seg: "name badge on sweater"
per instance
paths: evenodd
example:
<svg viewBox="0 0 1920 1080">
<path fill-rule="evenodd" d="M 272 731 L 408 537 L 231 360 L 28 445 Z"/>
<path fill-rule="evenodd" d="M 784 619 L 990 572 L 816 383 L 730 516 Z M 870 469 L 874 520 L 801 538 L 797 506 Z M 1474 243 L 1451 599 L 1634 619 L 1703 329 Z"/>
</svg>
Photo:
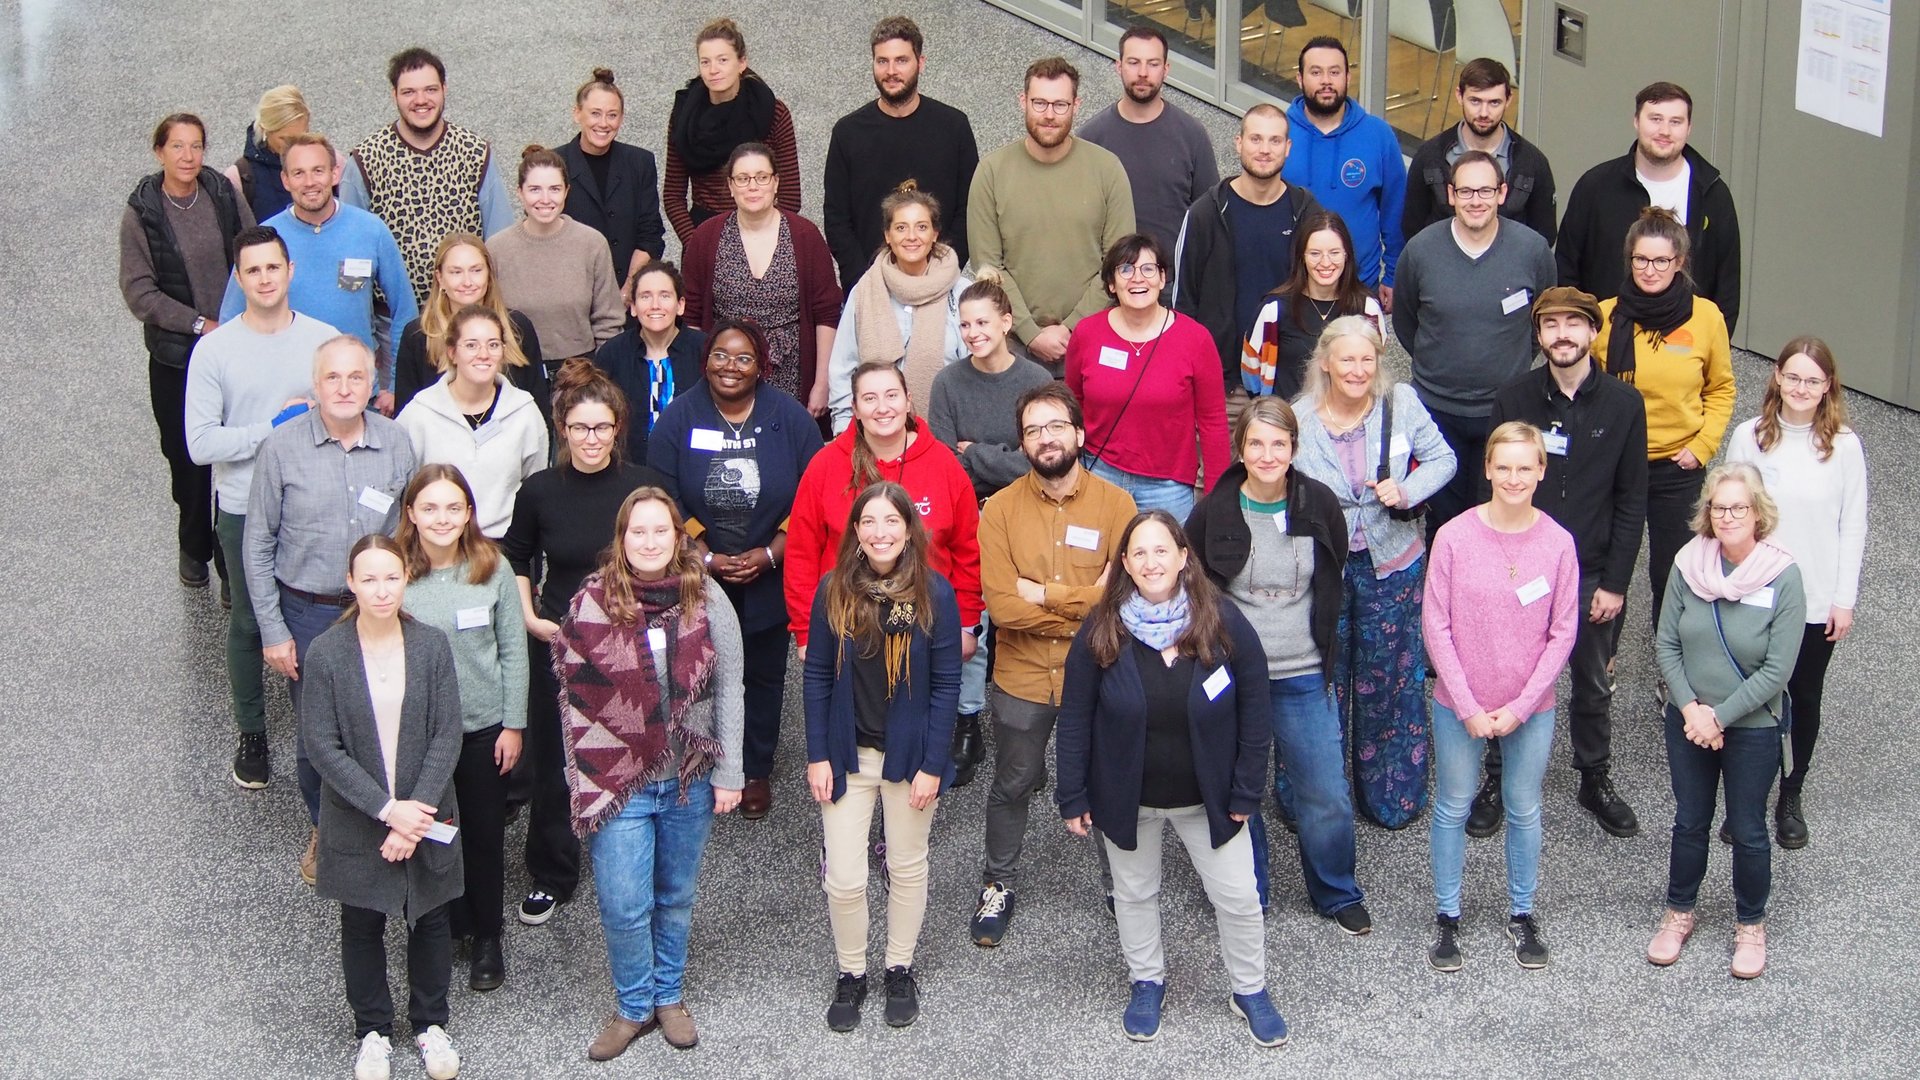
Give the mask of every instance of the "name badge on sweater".
<svg viewBox="0 0 1920 1080">
<path fill-rule="evenodd" d="M 1286 536 L 1288 527 L 1288 515 L 1286 511 L 1282 511 L 1274 514 L 1274 520 L 1278 531 L 1281 536 Z"/>
<path fill-rule="evenodd" d="M 650 649 L 656 653 L 664 652 L 667 644 L 667 637 L 663 627 L 650 627 L 647 631 L 647 637 Z"/>
<path fill-rule="evenodd" d="M 347 258 L 342 260 L 340 273 L 345 277 L 365 278 L 371 276 L 373 272 L 373 261 L 369 258 Z"/>
<path fill-rule="evenodd" d="M 386 494 L 371 486 L 363 487 L 357 500 L 358 504 L 383 515 L 390 511 L 394 503 L 393 497 Z"/>
<path fill-rule="evenodd" d="M 1231 677 L 1227 668 L 1223 666 L 1218 669 L 1203 682 L 1202 688 L 1207 695 L 1209 701 L 1217 700 L 1221 693 L 1230 685 Z"/>
<path fill-rule="evenodd" d="M 490 606 L 480 606 L 457 610 L 455 618 L 456 630 L 465 630 L 485 627 L 490 625 L 492 620 L 492 610 Z"/>
<path fill-rule="evenodd" d="M 1099 530 L 1073 525 L 1068 525 L 1066 530 L 1065 543 L 1069 546 L 1089 550 L 1099 550 L 1101 534 Z"/>
<path fill-rule="evenodd" d="M 723 450 L 723 442 L 721 433 L 717 430 L 712 429 L 692 428 L 689 434 L 689 449 L 716 452 Z"/>
<path fill-rule="evenodd" d="M 1411 451 L 1410 441 L 1405 434 L 1393 434 L 1389 442 L 1389 454 L 1393 457 L 1397 457 L 1410 455 Z"/>
<path fill-rule="evenodd" d="M 1100 365 L 1123 371 L 1127 368 L 1129 354 L 1127 350 L 1104 345 L 1100 351 L 1098 361 Z"/>
<path fill-rule="evenodd" d="M 1522 606 L 1528 606 L 1546 596 L 1551 592 L 1551 586 L 1547 578 L 1543 575 L 1532 580 L 1516 589 L 1516 594 Z"/>
<path fill-rule="evenodd" d="M 457 835 L 460 830 L 449 822 L 434 821 L 425 834 L 426 839 L 442 844 L 450 844 Z"/>
<path fill-rule="evenodd" d="M 1760 588 L 1740 599 L 1739 603 L 1746 605 L 1770 609 L 1774 608 L 1774 587 L 1768 586 Z"/>
<path fill-rule="evenodd" d="M 1505 297 L 1501 304 L 1503 315 L 1510 315 L 1528 306 L 1531 296 L 1529 289 L 1524 288 Z"/>
<path fill-rule="evenodd" d="M 1547 453 L 1558 456 L 1564 456 L 1568 453 L 1570 442 L 1569 436 L 1563 433 L 1550 431 L 1542 433 Z"/>
</svg>

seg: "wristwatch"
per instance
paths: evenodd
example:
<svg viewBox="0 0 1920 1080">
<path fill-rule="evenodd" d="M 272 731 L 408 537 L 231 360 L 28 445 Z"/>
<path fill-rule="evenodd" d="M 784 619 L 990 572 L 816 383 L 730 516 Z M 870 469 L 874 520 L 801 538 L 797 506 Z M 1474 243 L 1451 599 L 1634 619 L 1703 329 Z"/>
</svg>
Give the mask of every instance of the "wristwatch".
<svg viewBox="0 0 1920 1080">
<path fill-rule="evenodd" d="M 204 315 L 197 315 L 191 326 L 192 333 L 196 336 L 201 336 L 204 332 L 206 324 L 208 320 Z"/>
</svg>

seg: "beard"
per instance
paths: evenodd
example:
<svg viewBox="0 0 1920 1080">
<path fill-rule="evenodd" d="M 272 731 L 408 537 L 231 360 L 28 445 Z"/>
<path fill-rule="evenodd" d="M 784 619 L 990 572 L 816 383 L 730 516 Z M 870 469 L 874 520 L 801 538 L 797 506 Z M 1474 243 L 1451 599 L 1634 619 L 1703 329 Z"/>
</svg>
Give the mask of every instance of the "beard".
<svg viewBox="0 0 1920 1080">
<path fill-rule="evenodd" d="M 1580 348 L 1568 359 L 1561 359 L 1562 353 L 1557 351 L 1563 346 L 1572 346 L 1573 342 L 1563 341 L 1555 342 L 1543 351 L 1548 363 L 1555 368 L 1570 368 L 1577 365 L 1588 358 L 1591 353 L 1591 344 L 1584 348 Z"/>
<path fill-rule="evenodd" d="M 1042 147 L 1050 149 L 1061 145 L 1071 133 L 1070 120 L 1051 130 L 1041 128 L 1033 118 L 1029 117 L 1026 124 L 1027 135 Z"/>
<path fill-rule="evenodd" d="M 1061 452 L 1057 460 L 1051 463 L 1045 462 L 1031 454 L 1026 455 L 1034 472 L 1044 480 L 1058 480 L 1069 474 L 1078 463 L 1078 452 L 1061 446 Z M 1048 453 L 1042 449 L 1041 454 Z"/>
<path fill-rule="evenodd" d="M 442 119 L 444 109 L 435 111 L 431 120 L 423 126 L 415 122 L 411 113 L 402 113 L 400 121 L 412 131 L 423 135 L 431 132 L 438 126 Z"/>
<path fill-rule="evenodd" d="M 1341 93 L 1330 106 L 1321 107 L 1316 96 L 1304 96 L 1305 106 L 1309 114 L 1321 118 L 1329 118 L 1339 115 L 1347 102 L 1347 94 Z"/>
<path fill-rule="evenodd" d="M 1639 140 L 1636 146 L 1641 157 L 1650 162 L 1660 164 L 1670 163 L 1681 158 L 1684 151 L 1684 144 L 1677 142 L 1671 150 L 1663 155 L 1656 146 L 1645 140 Z"/>
<path fill-rule="evenodd" d="M 1158 98 L 1162 91 L 1162 87 L 1158 85 L 1147 84 L 1144 92 L 1140 89 L 1141 83 L 1127 83 L 1125 87 L 1125 92 L 1129 98 L 1137 104 L 1144 105 L 1149 104 Z"/>
<path fill-rule="evenodd" d="M 1269 170 L 1263 171 L 1242 159 L 1241 164 L 1243 173 L 1254 179 L 1264 181 L 1269 180 L 1278 175 L 1284 167 L 1284 163 L 1276 163 Z"/>
<path fill-rule="evenodd" d="M 912 99 L 918 93 L 918 73 L 906 80 L 902 89 L 896 93 L 890 93 L 880 79 L 875 79 L 875 85 L 880 97 L 890 105 L 895 106 L 901 105 Z"/>
</svg>

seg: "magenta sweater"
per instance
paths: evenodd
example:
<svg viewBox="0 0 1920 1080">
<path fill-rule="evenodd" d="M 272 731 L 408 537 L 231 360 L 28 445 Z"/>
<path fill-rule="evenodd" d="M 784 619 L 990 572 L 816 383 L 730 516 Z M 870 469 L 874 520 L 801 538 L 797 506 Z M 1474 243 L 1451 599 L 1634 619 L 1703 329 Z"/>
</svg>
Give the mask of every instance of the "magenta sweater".
<svg viewBox="0 0 1920 1080">
<path fill-rule="evenodd" d="M 1579 616 L 1579 565 L 1572 536 L 1543 512 L 1525 533 L 1499 533 L 1483 522 L 1477 509 L 1460 514 L 1439 529 L 1429 556 L 1422 616 L 1427 649 L 1438 678 L 1434 699 L 1463 718 L 1506 706 L 1523 720 L 1553 705 L 1555 681 L 1571 653 Z M 1543 582 L 1548 591 L 1523 604 L 1521 592 L 1532 598 Z"/>
<path fill-rule="evenodd" d="M 1114 467 L 1136 475 L 1193 485 L 1204 464 L 1204 491 L 1210 491 L 1232 461 L 1225 411 L 1224 381 L 1212 337 L 1197 321 L 1177 313 L 1157 342 L 1136 346 L 1122 339 L 1112 328 L 1107 309 L 1081 319 L 1071 333 L 1065 360 L 1065 383 L 1082 403 L 1085 415 L 1086 451 Z"/>
</svg>

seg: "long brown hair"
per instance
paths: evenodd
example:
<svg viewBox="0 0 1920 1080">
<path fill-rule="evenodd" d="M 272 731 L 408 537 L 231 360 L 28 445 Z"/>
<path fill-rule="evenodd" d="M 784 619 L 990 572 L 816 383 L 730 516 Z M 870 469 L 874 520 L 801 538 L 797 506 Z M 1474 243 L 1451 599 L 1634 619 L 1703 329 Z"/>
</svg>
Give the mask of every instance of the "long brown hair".
<svg viewBox="0 0 1920 1080">
<path fill-rule="evenodd" d="M 599 567 L 605 598 L 605 611 L 614 625 L 633 625 L 638 619 L 639 607 L 636 597 L 641 581 L 626 558 L 624 537 L 635 508 L 644 502 L 657 502 L 665 506 L 678 541 L 674 556 L 665 569 L 667 577 L 678 577 L 682 618 L 692 618 L 701 611 L 707 574 L 701 560 L 694 556 L 685 531 L 684 521 L 674 500 L 661 488 L 649 485 L 635 489 L 624 500 L 616 516 L 614 539 L 603 553 Z"/>
<path fill-rule="evenodd" d="M 1179 576 L 1180 587 L 1185 591 L 1189 609 L 1189 622 L 1175 643 L 1180 655 L 1193 658 L 1204 667 L 1231 655 L 1231 641 L 1219 613 L 1219 591 L 1206 577 L 1197 554 L 1191 550 L 1187 535 L 1178 521 L 1168 512 L 1157 509 L 1138 513 L 1124 528 L 1102 595 L 1085 619 L 1089 645 L 1099 666 L 1110 667 L 1118 658 L 1126 638 L 1130 636 L 1121 619 L 1120 608 L 1138 590 L 1123 562 L 1133 534 L 1143 524 L 1155 521 L 1167 529 L 1175 545 L 1189 556 Z"/>
<path fill-rule="evenodd" d="M 875 596 L 883 594 L 896 602 L 910 604 L 916 624 L 924 631 L 930 631 L 933 620 L 929 590 L 928 536 L 907 490 L 897 483 L 883 481 L 863 487 L 852 503 L 832 572 L 825 584 L 829 625 L 837 637 L 853 639 L 861 647 L 871 647 L 885 636 L 875 612 Z M 885 499 L 907 524 L 907 545 L 888 574 L 880 575 L 872 569 L 858 543 L 858 524 L 867 504 L 876 499 Z"/>
<path fill-rule="evenodd" d="M 1306 264 L 1306 251 L 1311 237 L 1317 232 L 1330 231 L 1336 235 L 1346 251 L 1345 265 L 1335 285 L 1334 315 L 1365 315 L 1368 292 L 1357 276 L 1355 247 L 1350 231 L 1339 214 L 1323 209 L 1317 209 L 1304 214 L 1295 228 L 1289 275 L 1281 285 L 1267 295 L 1273 298 L 1287 299 L 1289 306 L 1289 317 L 1297 329 L 1305 329 L 1303 306 L 1299 301 L 1305 297 L 1309 276 Z"/>
<path fill-rule="evenodd" d="M 558 433 L 565 436 L 568 417 L 572 410 L 582 404 L 595 403 L 605 405 L 614 416 L 615 429 L 610 450 L 610 463 L 617 466 L 623 461 L 631 409 L 625 394 L 600 368 L 585 358 L 574 357 L 567 359 L 552 380 L 553 422 Z M 571 449 L 568 437 L 556 439 L 555 460 L 558 465 L 571 464 Z"/>
<path fill-rule="evenodd" d="M 1847 427 L 1848 419 L 1837 364 L 1830 348 L 1822 339 L 1807 334 L 1791 339 L 1780 351 L 1774 366 L 1774 377 L 1767 381 L 1760 414 L 1755 427 L 1756 442 L 1761 452 L 1770 452 L 1781 438 L 1780 414 L 1784 405 L 1778 379 L 1786 363 L 1795 355 L 1804 355 L 1819 368 L 1828 381 L 1825 395 L 1816 407 L 1812 423 L 1812 442 L 1821 461 L 1831 459 L 1835 437 Z"/>
<path fill-rule="evenodd" d="M 414 503 L 427 486 L 442 481 L 455 485 L 466 500 L 469 513 L 468 520 L 456 545 L 457 559 L 468 567 L 468 584 L 483 585 L 491 580 L 498 565 L 500 555 L 498 546 L 481 532 L 474 512 L 475 498 L 469 483 L 457 466 L 445 463 L 421 465 L 407 485 L 402 500 L 405 511 L 401 516 L 395 539 L 402 551 L 408 582 L 416 581 L 427 574 L 431 568 L 429 557 L 410 514 Z"/>
<path fill-rule="evenodd" d="M 463 246 L 472 247 L 480 253 L 487 267 L 488 285 L 477 304 L 492 309 L 502 325 L 507 364 L 514 367 L 526 367 L 529 361 L 512 326 L 510 313 L 500 289 L 497 264 L 482 238 L 472 233 L 456 232 L 445 237 L 436 250 L 428 297 L 419 314 L 420 327 L 426 340 L 428 357 L 435 370 L 442 373 L 448 370 L 449 342 L 455 309 L 451 298 L 444 293 L 439 282 L 439 274 L 451 250 Z"/>
<path fill-rule="evenodd" d="M 863 423 L 856 414 L 852 422 L 854 432 L 852 462 L 848 490 L 868 488 L 883 481 L 877 462 L 869 445 Z M 860 381 L 869 374 L 886 373 L 897 379 L 904 395 L 908 393 L 905 375 L 893 361 L 867 361 L 857 366 L 849 383 L 856 403 L 858 399 Z M 908 395 L 906 429 L 910 437 L 919 430 L 919 422 L 912 410 L 914 404 Z"/>
<path fill-rule="evenodd" d="M 348 565 L 348 576 L 350 580 L 356 560 L 363 554 L 371 550 L 385 551 L 397 557 L 405 568 L 407 561 L 406 556 L 397 541 L 383 533 L 369 533 L 354 542 L 349 552 Z M 359 612 L 357 598 L 347 605 L 335 623 L 337 625 L 356 621 Z M 397 612 L 401 621 L 410 621 L 413 617 L 402 608 Z"/>
</svg>

